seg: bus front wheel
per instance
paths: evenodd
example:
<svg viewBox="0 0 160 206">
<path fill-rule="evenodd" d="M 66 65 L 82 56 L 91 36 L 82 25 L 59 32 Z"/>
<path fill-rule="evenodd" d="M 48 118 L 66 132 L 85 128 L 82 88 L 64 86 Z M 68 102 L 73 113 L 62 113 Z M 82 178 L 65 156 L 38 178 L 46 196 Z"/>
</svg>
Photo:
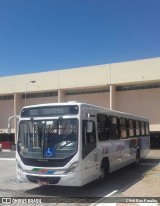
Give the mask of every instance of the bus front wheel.
<svg viewBox="0 0 160 206">
<path fill-rule="evenodd" d="M 100 178 L 99 176 L 100 180 L 104 180 L 109 174 L 109 163 L 107 159 L 106 159 L 101 162 L 100 171 Z"/>
</svg>

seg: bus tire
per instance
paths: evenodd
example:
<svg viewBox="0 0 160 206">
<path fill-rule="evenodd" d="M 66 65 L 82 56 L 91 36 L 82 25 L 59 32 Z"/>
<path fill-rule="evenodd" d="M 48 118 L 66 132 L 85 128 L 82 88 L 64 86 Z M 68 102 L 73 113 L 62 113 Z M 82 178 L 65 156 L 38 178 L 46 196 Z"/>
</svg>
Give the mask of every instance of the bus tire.
<svg viewBox="0 0 160 206">
<path fill-rule="evenodd" d="M 104 180 L 109 174 L 109 160 L 107 159 L 103 159 L 101 163 L 100 170 L 100 175 L 99 179 L 102 180 Z"/>
</svg>

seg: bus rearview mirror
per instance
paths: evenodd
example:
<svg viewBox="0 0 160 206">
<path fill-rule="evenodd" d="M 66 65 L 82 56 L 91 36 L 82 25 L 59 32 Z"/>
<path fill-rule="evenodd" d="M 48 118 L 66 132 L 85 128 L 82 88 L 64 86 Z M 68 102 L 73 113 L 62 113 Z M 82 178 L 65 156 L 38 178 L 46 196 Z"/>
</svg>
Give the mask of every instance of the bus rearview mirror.
<svg viewBox="0 0 160 206">
<path fill-rule="evenodd" d="M 8 134 L 12 133 L 11 132 L 11 123 L 9 121 L 8 126 Z"/>
</svg>

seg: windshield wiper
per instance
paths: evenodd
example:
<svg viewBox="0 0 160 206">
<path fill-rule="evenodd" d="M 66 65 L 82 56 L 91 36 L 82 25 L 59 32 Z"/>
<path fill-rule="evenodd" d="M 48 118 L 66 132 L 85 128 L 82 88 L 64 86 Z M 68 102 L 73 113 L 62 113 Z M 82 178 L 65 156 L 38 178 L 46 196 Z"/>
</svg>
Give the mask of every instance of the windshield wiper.
<svg viewBox="0 0 160 206">
<path fill-rule="evenodd" d="M 71 143 L 72 143 L 72 141 L 68 141 L 63 145 L 58 148 L 61 149 Z"/>
<path fill-rule="evenodd" d="M 55 130 L 59 122 L 59 124 L 60 124 L 63 118 L 64 117 L 59 117 L 56 121 L 53 126 L 48 132 L 47 137 L 49 133 L 49 132 Z"/>
</svg>

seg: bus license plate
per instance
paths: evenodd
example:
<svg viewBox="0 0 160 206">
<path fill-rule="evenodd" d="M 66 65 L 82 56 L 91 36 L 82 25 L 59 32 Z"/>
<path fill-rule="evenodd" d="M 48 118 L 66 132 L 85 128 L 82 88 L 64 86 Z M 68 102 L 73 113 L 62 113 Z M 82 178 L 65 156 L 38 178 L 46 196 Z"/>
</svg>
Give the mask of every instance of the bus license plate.
<svg viewBox="0 0 160 206">
<path fill-rule="evenodd" d="M 48 181 L 38 180 L 38 184 L 41 185 L 48 185 L 50 183 Z"/>
</svg>

